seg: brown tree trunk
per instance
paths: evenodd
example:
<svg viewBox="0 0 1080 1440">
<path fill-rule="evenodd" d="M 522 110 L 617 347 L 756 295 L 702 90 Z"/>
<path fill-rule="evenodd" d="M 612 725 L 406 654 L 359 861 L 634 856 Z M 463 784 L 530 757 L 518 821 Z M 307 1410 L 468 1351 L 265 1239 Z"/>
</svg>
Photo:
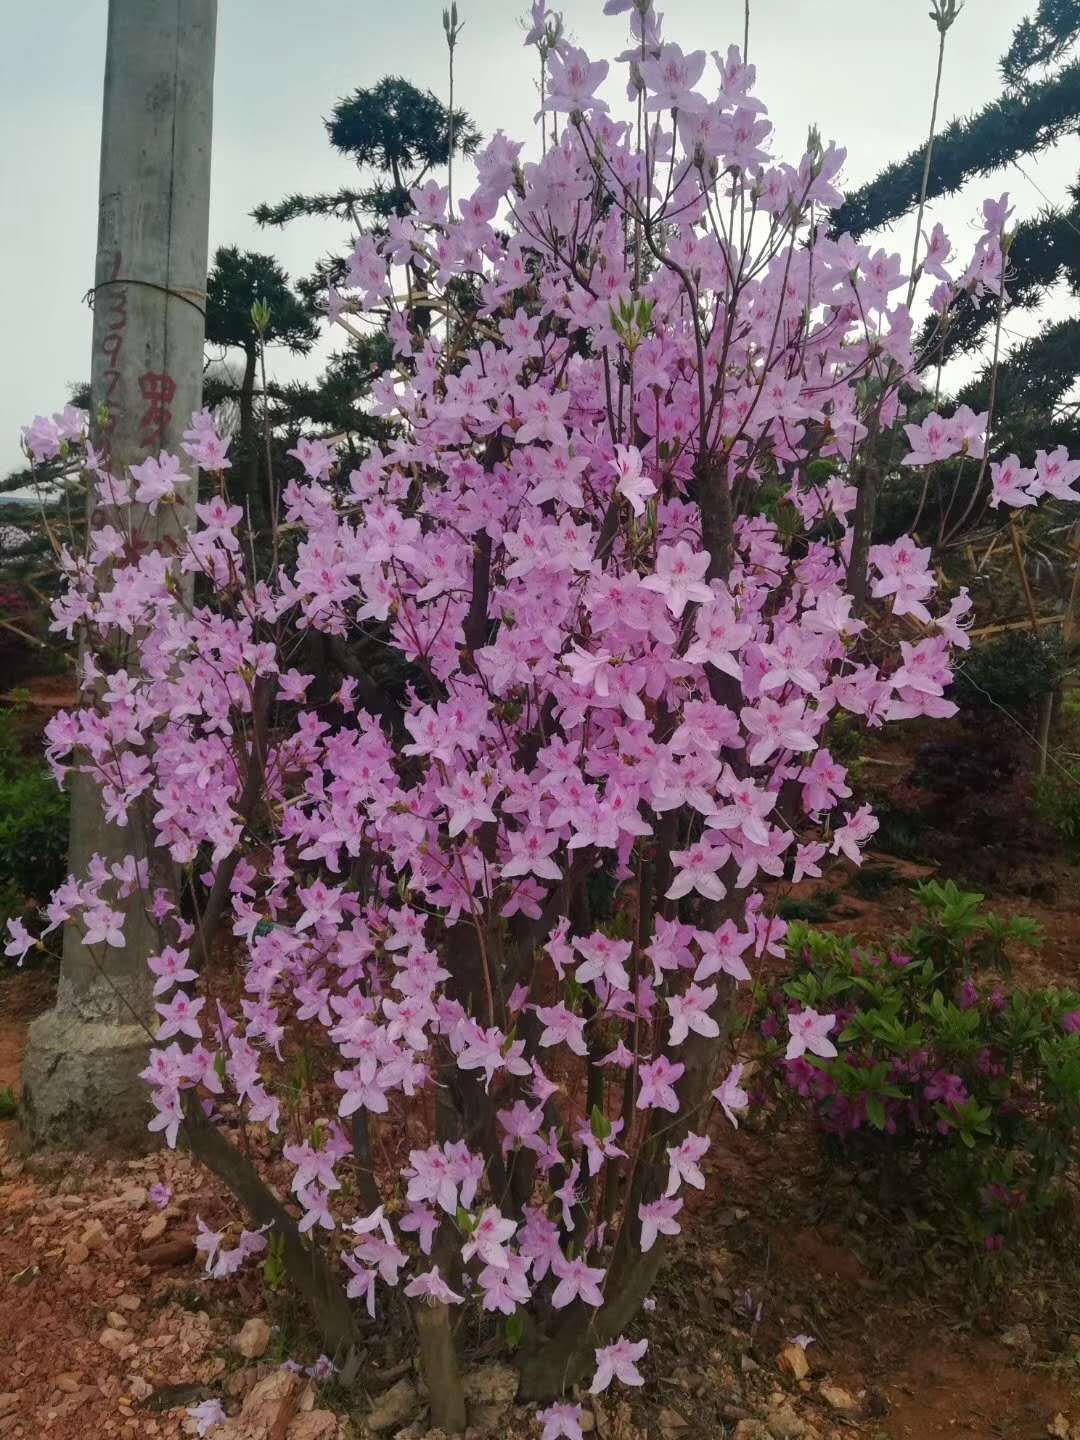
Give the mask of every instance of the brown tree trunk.
<svg viewBox="0 0 1080 1440">
<path fill-rule="evenodd" d="M 282 1237 L 284 1266 L 288 1277 L 307 1305 L 327 1351 L 337 1364 L 344 1384 L 352 1383 L 358 1365 L 359 1341 L 352 1304 L 323 1255 L 300 1234 L 297 1223 L 261 1179 L 253 1164 L 205 1117 L 198 1099 L 190 1095 L 185 1104 L 185 1118 L 182 1132 L 196 1158 L 218 1177 L 244 1206 L 256 1224 L 269 1226 L 273 1235 Z"/>
</svg>

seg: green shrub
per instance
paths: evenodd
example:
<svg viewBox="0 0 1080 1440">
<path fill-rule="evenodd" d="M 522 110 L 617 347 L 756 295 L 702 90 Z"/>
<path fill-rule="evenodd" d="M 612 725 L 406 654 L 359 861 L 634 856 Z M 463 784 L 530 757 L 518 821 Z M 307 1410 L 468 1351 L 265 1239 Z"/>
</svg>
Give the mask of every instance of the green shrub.
<svg viewBox="0 0 1080 1440">
<path fill-rule="evenodd" d="M 13 710 L 0 711 L 0 921 L 31 906 L 44 904 L 66 874 L 69 816 L 69 804 L 67 794 L 59 789 L 45 764 L 22 755 L 17 736 Z"/>
<path fill-rule="evenodd" d="M 957 662 L 951 696 L 965 710 L 979 712 L 998 706 L 1011 711 L 1029 711 L 1045 695 L 1056 689 L 1061 682 L 1067 666 L 1059 639 L 1035 634 L 1025 629 L 1005 632 L 975 647 Z"/>
<path fill-rule="evenodd" d="M 875 795 L 870 798 L 879 826 L 874 838 L 874 850 L 896 857 L 914 859 L 922 853 L 922 838 L 926 822 L 917 810 L 898 806 L 888 795 Z"/>
<path fill-rule="evenodd" d="M 822 737 L 822 747 L 828 749 L 835 760 L 847 766 L 855 781 L 861 776 L 867 743 L 867 730 L 862 718 L 843 711 L 837 711 L 829 718 Z"/>
<path fill-rule="evenodd" d="M 1041 778 L 1036 786 L 1036 804 L 1039 815 L 1059 836 L 1072 854 L 1080 856 L 1080 765 L 1065 767 L 1065 773 L 1055 767 L 1053 772 Z"/>
<path fill-rule="evenodd" d="M 779 916 L 787 922 L 802 921 L 809 924 L 821 924 L 827 922 L 838 899 L 836 890 L 820 890 L 815 895 L 804 898 L 784 897 L 778 901 L 776 909 Z"/>
<path fill-rule="evenodd" d="M 882 1196 L 893 1196 L 915 1226 L 993 1253 L 1037 1229 L 1059 1199 L 1080 1119 L 1080 994 L 1054 987 L 1030 989 L 1003 981 L 1012 946 L 1039 942 L 1037 926 L 1023 918 L 1000 919 L 983 911 L 983 896 L 932 880 L 915 891 L 925 912 L 917 925 L 891 945 L 860 946 L 851 939 L 792 925 L 787 942 L 792 968 L 769 995 L 760 995 L 757 1018 L 764 1041 L 763 1097 L 780 1111 L 810 1110 L 826 1148 L 856 1162 L 856 1173 Z M 791 1014 L 807 1011 L 833 1019 L 824 1048 L 835 1055 L 807 1053 L 787 1059 Z"/>
</svg>

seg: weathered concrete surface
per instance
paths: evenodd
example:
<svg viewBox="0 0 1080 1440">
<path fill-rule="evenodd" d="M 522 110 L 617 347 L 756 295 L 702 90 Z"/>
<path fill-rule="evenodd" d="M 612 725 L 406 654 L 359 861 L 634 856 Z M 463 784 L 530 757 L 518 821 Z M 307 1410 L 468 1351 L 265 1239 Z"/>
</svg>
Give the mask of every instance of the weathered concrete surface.
<svg viewBox="0 0 1080 1440">
<path fill-rule="evenodd" d="M 217 0 L 110 0 L 104 91 L 91 383 L 93 441 L 116 475 L 163 449 L 176 451 L 192 412 L 201 405 L 214 60 Z M 24 1123 L 30 1142 L 75 1145 L 100 1139 L 144 1141 L 148 1093 L 137 1072 L 145 1066 L 153 1009 L 146 960 L 162 943 L 138 893 L 126 905 L 125 946 L 89 953 L 74 925 L 65 929 L 61 984 L 56 1009 L 31 1025 L 25 1063 Z M 73 776 L 69 870 L 82 878 L 94 853 L 111 862 L 129 854 L 144 855 L 150 828 L 145 810 L 135 814 L 125 829 L 106 824 L 93 779 Z M 137 516 L 144 540 L 168 548 L 188 524 L 196 496 L 193 483 L 179 506 L 161 505 L 155 517 Z M 170 868 L 151 856 L 154 884 L 171 884 Z M 108 510 L 90 507 L 95 521 L 108 521 Z M 114 657 L 131 671 L 131 655 Z"/>
<path fill-rule="evenodd" d="M 125 1149 L 149 1147 L 154 1138 L 146 1128 L 150 1117 L 149 1090 L 139 1076 L 147 1060 L 147 1032 L 139 1025 L 86 1022 L 77 1011 L 56 1008 L 33 1021 L 23 1065 L 20 1116 L 24 1131 L 36 1144 L 66 1147 L 77 1141 L 81 1145 L 121 1144 Z"/>
</svg>

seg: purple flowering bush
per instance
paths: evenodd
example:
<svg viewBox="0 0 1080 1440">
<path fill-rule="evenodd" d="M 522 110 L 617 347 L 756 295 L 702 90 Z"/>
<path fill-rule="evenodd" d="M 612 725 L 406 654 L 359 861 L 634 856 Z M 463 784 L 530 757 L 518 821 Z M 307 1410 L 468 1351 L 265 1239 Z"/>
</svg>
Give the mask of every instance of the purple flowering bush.
<svg viewBox="0 0 1080 1440">
<path fill-rule="evenodd" d="M 982 909 L 983 896 L 933 881 L 915 890 L 926 914 L 893 944 L 868 945 L 793 923 L 786 938 L 794 969 L 761 1002 L 757 1018 L 764 1043 L 763 1096 L 784 1111 L 809 1109 L 830 1152 L 859 1161 L 858 1171 L 883 1193 L 901 1194 L 907 1211 L 946 1235 L 993 1253 L 1034 1230 L 1056 1204 L 1080 1114 L 1080 994 L 1056 987 L 1028 988 L 1008 981 L 1010 948 L 1038 942 L 1037 928 L 1022 916 L 1003 921 Z"/>
</svg>

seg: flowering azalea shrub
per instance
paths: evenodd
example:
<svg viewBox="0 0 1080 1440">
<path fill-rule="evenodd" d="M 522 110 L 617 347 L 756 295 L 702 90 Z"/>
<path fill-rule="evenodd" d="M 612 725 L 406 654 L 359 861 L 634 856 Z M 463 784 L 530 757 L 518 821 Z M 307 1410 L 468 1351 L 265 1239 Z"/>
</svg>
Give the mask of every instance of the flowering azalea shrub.
<svg viewBox="0 0 1080 1440">
<path fill-rule="evenodd" d="M 608 13 L 630 12 L 631 44 L 619 57 L 630 119 L 612 113 L 623 83 L 564 40 L 558 18 L 537 1 L 533 30 L 546 60 L 543 112 L 564 117 L 559 139 L 531 162 L 500 132 L 477 157 L 477 187 L 452 216 L 436 180 L 414 191 L 412 212 L 357 240 L 345 285 L 328 297 L 332 324 L 387 327 L 396 365 L 372 390 L 395 439 L 353 465 L 322 441 L 302 440 L 282 481 L 272 568 L 253 574 L 228 491 L 228 453 L 208 414 L 196 415 L 182 447 L 113 476 L 90 445 L 85 462 L 99 510 L 86 553 L 69 553 L 55 627 L 83 639 L 82 704 L 49 725 L 50 763 L 92 774 L 116 823 L 142 821 L 183 878 L 179 895 L 135 859 L 68 878 L 49 907 L 49 926 L 77 925 L 96 954 L 124 944 L 124 906 L 144 900 L 158 929 L 151 1127 L 173 1145 L 182 1134 L 243 1196 L 317 1306 L 346 1293 L 348 1325 L 383 1315 L 393 1288 L 412 1300 L 437 1424 L 461 1426 L 449 1316 L 467 1305 L 505 1321 L 521 1362 L 523 1396 L 553 1399 L 597 1365 L 594 1387 L 639 1381 L 643 1344 L 624 1338 L 682 1221 L 687 1188 L 704 1187 L 709 1147 L 748 1102 L 726 1045 L 735 992 L 766 954 L 782 955 L 786 926 L 763 902 L 761 878 L 817 876 L 827 854 L 857 862 L 877 823 L 821 737 L 837 715 L 871 728 L 917 715 L 949 716 L 950 652 L 966 645 L 967 596 L 937 600 L 929 551 L 907 538 L 874 547 L 863 497 L 884 436 L 903 420 L 901 389 L 920 386 L 910 304 L 925 273 L 942 323 L 959 295 L 1001 296 L 1008 206 L 988 201 L 973 256 L 955 266 L 939 226 L 915 276 L 896 257 L 826 233 L 844 152 L 813 135 L 793 165 L 771 158 L 767 114 L 739 52 L 683 54 L 645 0 L 608 0 Z M 354 674 L 318 704 L 295 656 L 308 631 L 346 643 L 360 633 L 394 653 L 409 678 L 400 692 L 373 697 Z M 922 469 L 949 455 L 984 464 L 987 417 L 960 411 L 911 435 L 905 463 Z M 189 486 L 192 465 L 205 472 L 197 524 L 178 544 L 146 546 L 143 526 Z M 223 927 L 243 955 L 233 991 L 215 985 L 206 957 Z M 993 471 L 997 498 L 1033 497 L 1049 475 Z M 577 1433 L 577 1409 L 561 1400 L 545 1413 L 548 1435 Z M 269 1197 L 265 1178 L 284 1173 L 291 1209 Z M 213 1269 L 225 1241 L 207 1232 L 199 1240 Z M 263 1250 L 254 1230 L 226 1255 Z M 10 955 L 32 943 L 16 928 Z"/>
<path fill-rule="evenodd" d="M 794 967 L 764 999 L 756 1019 L 764 1042 L 761 1091 L 785 1111 L 809 1108 L 832 1149 L 857 1161 L 859 1173 L 947 1235 L 992 1253 L 1033 1230 L 1057 1202 L 1080 1120 L 1080 994 L 1057 988 L 1026 989 L 1007 980 L 1009 951 L 1017 944 L 1037 943 L 1037 927 L 1021 916 L 1002 921 L 982 910 L 982 895 L 933 882 L 917 889 L 926 917 L 890 945 L 867 945 L 793 924 L 785 940 Z"/>
</svg>

